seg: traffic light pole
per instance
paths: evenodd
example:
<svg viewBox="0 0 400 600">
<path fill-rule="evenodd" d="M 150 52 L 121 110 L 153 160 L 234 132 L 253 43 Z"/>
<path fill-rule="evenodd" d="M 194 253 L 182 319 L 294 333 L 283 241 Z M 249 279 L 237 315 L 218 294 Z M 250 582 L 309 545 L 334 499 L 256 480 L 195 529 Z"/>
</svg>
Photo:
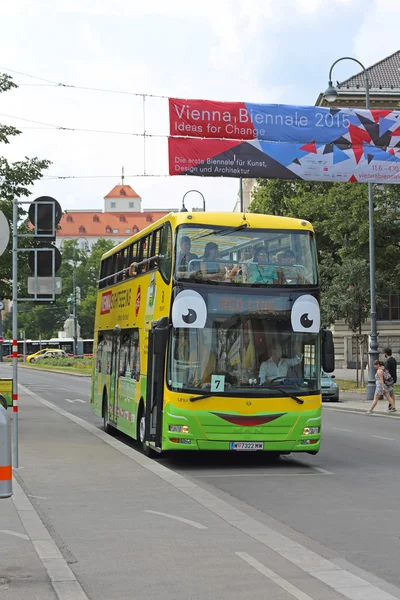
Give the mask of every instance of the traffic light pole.
<svg viewBox="0 0 400 600">
<path fill-rule="evenodd" d="M 18 442 L 18 340 L 18 259 L 18 201 L 14 196 L 13 204 L 12 251 L 12 329 L 13 345 L 12 349 L 13 365 L 13 454 L 13 467 L 18 469 L 19 465 Z"/>
</svg>

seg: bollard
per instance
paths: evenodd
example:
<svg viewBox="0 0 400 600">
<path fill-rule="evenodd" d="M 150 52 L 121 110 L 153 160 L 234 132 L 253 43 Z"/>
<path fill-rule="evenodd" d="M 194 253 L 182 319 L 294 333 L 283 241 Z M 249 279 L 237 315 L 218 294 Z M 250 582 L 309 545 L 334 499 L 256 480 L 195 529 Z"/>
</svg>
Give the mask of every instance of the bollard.
<svg viewBox="0 0 400 600">
<path fill-rule="evenodd" d="M 11 448 L 11 431 L 9 418 L 5 409 L 0 404 L 0 499 L 12 497 L 12 471 Z"/>
</svg>

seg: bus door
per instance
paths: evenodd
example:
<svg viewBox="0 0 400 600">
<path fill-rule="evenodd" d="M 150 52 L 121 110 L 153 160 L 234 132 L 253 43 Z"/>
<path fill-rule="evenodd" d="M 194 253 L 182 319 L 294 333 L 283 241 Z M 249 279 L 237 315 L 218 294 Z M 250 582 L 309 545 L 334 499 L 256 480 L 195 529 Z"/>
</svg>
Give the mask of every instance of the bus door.
<svg viewBox="0 0 400 600">
<path fill-rule="evenodd" d="M 145 436 L 147 441 L 157 448 L 161 449 L 162 423 L 163 400 L 164 384 L 165 358 L 167 341 L 169 329 L 169 322 L 168 318 L 164 317 L 152 324 L 152 328 L 149 332 L 148 353 L 147 387 L 146 392 L 145 427 Z"/>
<path fill-rule="evenodd" d="M 109 395 L 108 404 L 109 402 L 109 418 L 110 422 L 116 425 L 117 421 L 118 407 L 118 384 L 119 366 L 120 344 L 120 335 L 114 335 L 112 342 L 111 365 L 110 372 Z"/>
</svg>

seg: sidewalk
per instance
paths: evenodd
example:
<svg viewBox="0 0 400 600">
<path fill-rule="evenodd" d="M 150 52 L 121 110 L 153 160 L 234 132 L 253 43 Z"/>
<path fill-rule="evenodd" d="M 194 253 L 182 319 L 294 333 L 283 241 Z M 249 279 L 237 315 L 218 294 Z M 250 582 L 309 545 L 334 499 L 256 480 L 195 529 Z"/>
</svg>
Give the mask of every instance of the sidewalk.
<svg viewBox="0 0 400 600">
<path fill-rule="evenodd" d="M 355 412 L 366 413 L 372 403 L 366 400 L 365 392 L 350 392 L 340 391 L 340 402 L 323 402 L 323 409 L 334 410 L 345 410 Z M 388 404 L 386 400 L 380 400 L 374 410 L 373 414 L 380 415 L 385 415 L 391 418 L 400 418 L 400 403 L 397 407 L 398 412 L 392 414 L 387 411 Z"/>
</svg>

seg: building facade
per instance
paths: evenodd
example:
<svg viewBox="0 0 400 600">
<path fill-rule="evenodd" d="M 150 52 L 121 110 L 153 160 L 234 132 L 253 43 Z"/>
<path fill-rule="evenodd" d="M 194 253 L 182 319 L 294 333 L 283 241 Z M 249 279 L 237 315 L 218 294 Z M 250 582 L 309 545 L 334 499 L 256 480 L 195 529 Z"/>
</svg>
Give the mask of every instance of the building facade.
<svg viewBox="0 0 400 600">
<path fill-rule="evenodd" d="M 56 242 L 58 247 L 62 249 L 64 242 L 68 240 L 78 240 L 80 247 L 90 251 L 94 243 L 103 238 L 108 239 L 117 244 L 137 233 L 170 212 L 176 212 L 177 208 L 165 209 L 143 209 L 141 198 L 132 187 L 123 183 L 115 186 L 104 198 L 104 204 L 102 209 L 94 210 L 71 210 L 65 211 L 60 222 L 60 229 L 57 233 Z"/>
</svg>

